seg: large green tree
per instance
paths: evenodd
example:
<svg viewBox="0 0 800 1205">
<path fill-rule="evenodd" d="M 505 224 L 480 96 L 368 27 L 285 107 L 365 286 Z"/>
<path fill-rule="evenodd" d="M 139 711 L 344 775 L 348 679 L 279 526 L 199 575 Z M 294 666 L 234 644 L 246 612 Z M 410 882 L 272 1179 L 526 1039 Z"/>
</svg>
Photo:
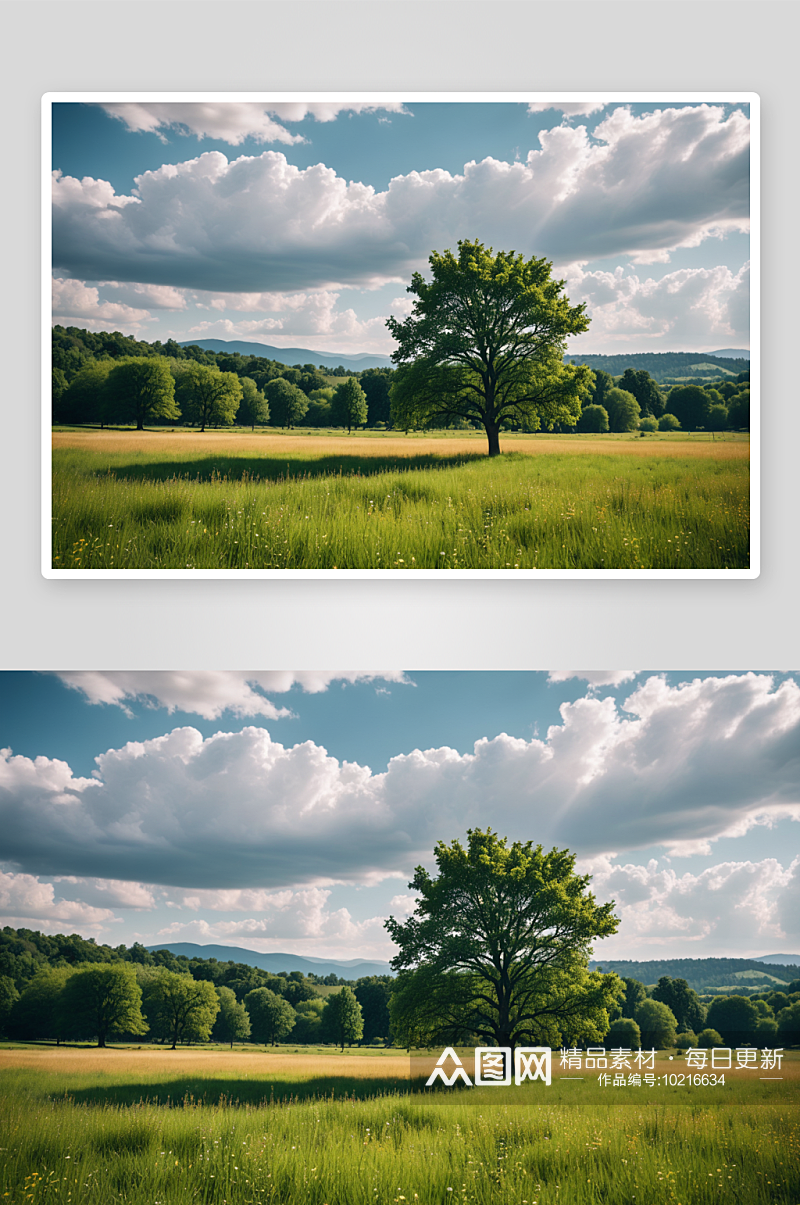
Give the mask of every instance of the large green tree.
<svg viewBox="0 0 800 1205">
<path fill-rule="evenodd" d="M 610 431 L 620 433 L 636 430 L 640 414 L 639 404 L 633 394 L 616 386 L 607 392 L 604 399 L 604 405 L 607 411 Z"/>
<path fill-rule="evenodd" d="M 332 402 L 332 420 L 334 424 L 346 427 L 349 433 L 354 426 L 363 426 L 367 421 L 368 414 L 367 397 L 355 377 L 348 377 L 340 384 L 336 388 Z"/>
<path fill-rule="evenodd" d="M 189 974 L 171 971 L 162 966 L 145 972 L 142 977 L 145 1012 L 154 1034 L 170 1042 L 172 1049 L 176 1049 L 178 1042 L 193 1041 L 208 1041 L 220 1006 L 214 984 L 206 980 L 196 980 Z"/>
<path fill-rule="evenodd" d="M 484 426 L 491 456 L 500 454 L 499 435 L 504 427 L 524 423 L 530 430 L 560 422 L 574 425 L 580 414 L 580 399 L 590 391 L 592 376 L 589 368 L 563 364 L 567 336 L 587 330 L 589 322 L 583 305 L 572 307 L 562 291 L 565 282 L 550 280 L 551 262 L 533 257 L 527 262 L 520 253 L 487 250 L 480 242 L 459 241 L 457 257 L 450 251 L 430 254 L 431 282 L 415 272 L 407 291 L 415 296 L 412 314 L 403 321 L 390 317 L 386 324 L 399 345 L 391 357 L 398 367 L 391 393 L 393 423 L 404 428 L 442 423 L 457 416 Z"/>
<path fill-rule="evenodd" d="M 684 430 L 694 430 L 707 424 L 711 402 L 706 392 L 698 385 L 689 384 L 682 386 L 677 386 L 670 391 L 666 401 L 666 411 L 675 415 Z"/>
<path fill-rule="evenodd" d="M 303 419 L 309 407 L 309 399 L 299 387 L 288 380 L 281 377 L 270 381 L 265 386 L 264 390 L 269 406 L 272 425 L 291 429 Z"/>
<path fill-rule="evenodd" d="M 249 1015 L 253 1040 L 267 1044 L 276 1045 L 278 1040 L 286 1036 L 294 1026 L 296 1014 L 289 1002 L 268 988 L 259 988 L 248 993 L 244 1001 Z"/>
<path fill-rule="evenodd" d="M 410 887 L 420 895 L 414 914 L 404 923 L 390 917 L 385 926 L 400 949 L 391 966 L 405 975 L 399 986 L 405 1007 L 392 1006 L 393 1031 L 422 1034 L 429 1040 L 478 1037 L 488 1043 L 511 1047 L 528 1042 L 558 1046 L 562 1040 L 601 1040 L 609 1026 L 608 1012 L 624 989 L 619 977 L 587 970 L 592 941 L 615 933 L 619 923 L 611 903 L 598 905 L 588 890 L 589 877 L 574 873 L 575 857 L 565 850 L 534 848 L 531 842 L 509 844 L 491 831 L 469 830 L 467 850 L 458 842 L 438 843 L 433 853 L 440 873 L 435 878 L 419 866 Z"/>
<path fill-rule="evenodd" d="M 237 420 L 240 425 L 250 425 L 253 431 L 256 424 L 265 425 L 269 422 L 270 411 L 265 395 L 258 387 L 253 379 L 249 377 L 241 377 L 242 398 L 237 413 Z"/>
<path fill-rule="evenodd" d="M 215 988 L 219 1004 L 219 1011 L 215 1020 L 211 1035 L 214 1040 L 220 1042 L 229 1041 L 231 1049 L 234 1041 L 244 1041 L 248 1039 L 251 1031 L 249 1016 L 244 1005 L 237 1000 L 234 992 L 222 984 Z"/>
<path fill-rule="evenodd" d="M 324 1040 L 332 1040 L 343 1049 L 345 1044 L 351 1045 L 363 1036 L 363 1018 L 361 1006 L 352 990 L 349 986 L 343 986 L 340 991 L 327 997 L 321 1020 L 321 1032 Z"/>
<path fill-rule="evenodd" d="M 706 1016 L 706 1009 L 700 1000 L 697 992 L 690 988 L 685 979 L 662 976 L 653 990 L 652 998 L 667 1005 L 675 1016 L 679 1030 L 689 1030 L 697 1033 L 704 1027 Z"/>
<path fill-rule="evenodd" d="M 665 399 L 657 384 L 646 370 L 627 367 L 618 383 L 619 388 L 631 393 L 636 399 L 639 404 L 642 415 L 648 415 L 658 418 L 664 411 L 664 405 Z"/>
<path fill-rule="evenodd" d="M 105 1047 L 108 1038 L 115 1034 L 141 1035 L 147 1032 L 148 1026 L 141 1012 L 142 995 L 133 965 L 121 963 L 83 965 L 66 979 L 59 997 L 58 1010 L 67 1036 L 78 1038 L 96 1038 L 99 1047 Z"/>
<path fill-rule="evenodd" d="M 174 397 L 175 389 L 169 360 L 164 357 L 137 357 L 118 361 L 110 371 L 105 384 L 103 401 L 106 421 L 135 422 L 138 430 L 143 430 L 145 424 L 158 419 L 177 420 L 181 414 Z"/>
<path fill-rule="evenodd" d="M 176 375 L 176 395 L 184 420 L 199 426 L 203 433 L 208 426 L 229 426 L 233 424 L 242 398 L 242 386 L 237 375 L 191 361 L 180 363 Z"/>
</svg>

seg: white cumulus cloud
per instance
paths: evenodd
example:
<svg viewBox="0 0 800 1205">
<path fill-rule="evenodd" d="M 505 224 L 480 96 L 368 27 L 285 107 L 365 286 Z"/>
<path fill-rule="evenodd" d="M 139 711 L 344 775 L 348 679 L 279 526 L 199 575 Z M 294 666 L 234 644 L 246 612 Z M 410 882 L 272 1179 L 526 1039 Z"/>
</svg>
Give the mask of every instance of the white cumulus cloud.
<svg viewBox="0 0 800 1205">
<path fill-rule="evenodd" d="M 551 671 L 548 676 L 548 683 L 553 684 L 565 681 L 573 678 L 583 680 L 593 686 L 616 686 L 632 680 L 638 672 L 633 670 L 598 671 L 561 670 L 563 671 Z"/>
<path fill-rule="evenodd" d="M 712 866 L 698 873 L 682 873 L 653 859 L 645 866 L 631 864 L 615 865 L 608 859 L 591 860 L 580 868 L 593 876 L 591 888 L 598 900 L 614 899 L 621 922 L 618 935 L 604 940 L 596 958 L 630 958 L 740 955 L 743 949 L 762 950 L 777 942 L 797 940 L 800 935 L 796 907 L 800 877 L 800 857 L 784 868 L 774 857 L 759 861 L 731 861 Z"/>
<path fill-rule="evenodd" d="M 336 759 L 311 741 L 286 748 L 257 726 L 204 738 L 190 726 L 97 755 L 94 778 L 73 778 L 66 763 L 4 754 L 0 766 L 0 814 L 6 858 L 28 873 L 107 877 L 196 889 L 282 888 L 368 880 L 402 871 L 429 857 L 436 841 L 463 835 L 466 827 L 491 825 L 507 836 L 569 847 L 582 855 L 713 840 L 780 817 L 800 817 L 800 690 L 794 680 L 749 673 L 687 681 L 672 687 L 661 677 L 650 677 L 621 704 L 594 694 L 561 705 L 561 722 L 550 727 L 542 740 L 503 735 L 478 741 L 468 755 L 443 746 L 394 757 L 384 773 Z"/>
<path fill-rule="evenodd" d="M 468 230 L 492 246 L 546 256 L 563 265 L 614 255 L 652 256 L 732 230 L 747 230 L 749 207 L 748 121 L 739 110 L 726 117 L 722 107 L 702 104 L 635 115 L 626 107 L 617 108 L 589 134 L 584 126 L 563 125 L 538 133 L 538 145 L 513 164 L 491 158 L 465 164 L 461 175 L 438 168 L 395 176 L 383 192 L 357 181 L 348 182 L 322 163 L 299 170 L 276 150 L 230 160 L 217 151 L 141 174 L 132 196 L 118 196 L 107 181 L 66 177 L 56 170 L 53 181 L 54 264 L 76 279 L 131 281 L 232 293 L 298 291 L 406 280 L 413 268 L 424 267 L 431 249 L 452 247 Z"/>
<path fill-rule="evenodd" d="M 173 712 L 177 710 L 199 715 L 208 720 L 215 719 L 227 711 L 239 716 L 261 716 L 274 719 L 291 715 L 291 710 L 277 707 L 259 691 L 270 693 L 287 693 L 294 685 L 309 693 L 318 693 L 327 689 L 332 682 L 350 682 L 380 680 L 407 683 L 405 675 L 397 670 L 365 673 L 357 671 L 272 671 L 254 672 L 218 671 L 56 671 L 55 675 L 66 685 L 82 693 L 87 701 L 94 704 L 109 704 L 125 708 L 134 700 L 147 701 Z"/>
<path fill-rule="evenodd" d="M 157 133 L 166 142 L 163 131 L 168 130 L 221 140 L 238 146 L 247 138 L 260 143 L 275 142 L 290 144 L 304 141 L 303 135 L 290 133 L 280 122 L 299 122 L 309 115 L 322 122 L 334 121 L 342 112 L 388 111 L 398 113 L 406 113 L 401 102 L 386 102 L 382 104 L 322 102 L 302 103 L 216 102 L 139 102 L 101 103 L 100 107 L 111 116 L 124 122 L 130 131 Z"/>
</svg>

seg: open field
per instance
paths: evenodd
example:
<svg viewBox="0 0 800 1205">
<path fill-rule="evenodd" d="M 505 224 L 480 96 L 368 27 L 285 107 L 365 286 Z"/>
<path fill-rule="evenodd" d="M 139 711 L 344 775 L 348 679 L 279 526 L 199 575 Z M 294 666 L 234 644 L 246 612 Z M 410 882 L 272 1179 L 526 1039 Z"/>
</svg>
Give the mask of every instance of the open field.
<svg viewBox="0 0 800 1205">
<path fill-rule="evenodd" d="M 192 1201 L 232 1205 L 261 1203 L 328 1205 L 467 1202 L 483 1205 L 619 1205 L 630 1201 L 704 1205 L 725 1200 L 750 1205 L 796 1205 L 800 1198 L 800 1118 L 796 1102 L 763 1103 L 763 1086 L 734 1104 L 728 1089 L 672 1090 L 633 1088 L 628 1104 L 597 1096 L 585 1107 L 559 1103 L 548 1088 L 530 1084 L 523 1103 L 497 1102 L 492 1089 L 466 1090 L 455 1096 L 424 1097 L 407 1091 L 408 1060 L 394 1052 L 269 1051 L 251 1047 L 231 1051 L 40 1049 L 0 1049 L 1 1200 L 82 1205 L 170 1205 Z M 800 1054 L 784 1055 L 784 1075 L 797 1077 Z"/>
<path fill-rule="evenodd" d="M 740 435 L 712 440 L 709 435 L 597 436 L 506 436 L 502 458 L 488 459 L 483 435 L 459 432 L 428 435 L 375 432 L 350 436 L 312 432 L 273 434 L 70 430 L 53 432 L 53 565 L 65 569 L 249 569 L 442 569 L 589 568 L 740 569 L 749 566 L 749 440 Z"/>
</svg>

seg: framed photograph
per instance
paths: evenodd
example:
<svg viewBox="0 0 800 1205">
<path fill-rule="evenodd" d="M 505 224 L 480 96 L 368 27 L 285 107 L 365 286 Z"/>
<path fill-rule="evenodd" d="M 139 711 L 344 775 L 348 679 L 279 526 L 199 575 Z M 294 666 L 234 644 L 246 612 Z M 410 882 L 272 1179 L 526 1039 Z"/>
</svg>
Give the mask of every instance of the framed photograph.
<svg viewBox="0 0 800 1205">
<path fill-rule="evenodd" d="M 608 93 L 256 94 L 51 93 L 43 99 L 43 492 L 42 571 L 46 577 L 754 578 L 759 574 L 758 220 L 759 106 L 755 93 Z"/>
</svg>

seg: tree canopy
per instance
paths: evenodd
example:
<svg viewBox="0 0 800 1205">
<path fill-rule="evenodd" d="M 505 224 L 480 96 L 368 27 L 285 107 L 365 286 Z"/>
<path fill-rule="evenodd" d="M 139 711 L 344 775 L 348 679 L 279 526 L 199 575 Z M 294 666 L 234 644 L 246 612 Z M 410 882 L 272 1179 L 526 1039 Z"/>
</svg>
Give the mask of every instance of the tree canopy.
<svg viewBox="0 0 800 1205">
<path fill-rule="evenodd" d="M 334 423 L 347 428 L 349 434 L 353 426 L 363 426 L 367 421 L 368 414 L 367 397 L 357 380 L 353 377 L 349 377 L 337 386 L 332 400 L 331 415 Z"/>
<path fill-rule="evenodd" d="M 177 400 L 185 419 L 197 425 L 203 433 L 207 426 L 229 426 L 233 424 L 242 396 L 242 386 L 237 375 L 191 361 L 180 365 L 177 372 L 176 389 Z"/>
<path fill-rule="evenodd" d="M 363 1017 L 360 1003 L 349 986 L 343 986 L 340 991 L 328 997 L 321 1018 L 321 1031 L 324 1039 L 334 1041 L 344 1049 L 345 1043 L 351 1045 L 363 1036 Z"/>
<path fill-rule="evenodd" d="M 105 383 L 104 395 L 107 421 L 135 421 L 137 430 L 143 430 L 145 424 L 163 418 L 175 420 L 180 418 L 180 411 L 174 399 L 175 388 L 169 362 L 166 357 L 154 357 L 125 359 L 117 362 L 109 373 Z"/>
<path fill-rule="evenodd" d="M 275 1045 L 279 1038 L 285 1037 L 294 1026 L 296 1014 L 294 1009 L 288 1001 L 267 988 L 258 988 L 248 993 L 244 1002 L 249 1015 L 252 1036 L 255 1041 Z"/>
<path fill-rule="evenodd" d="M 139 1035 L 147 1032 L 148 1026 L 141 1013 L 142 993 L 133 967 L 122 963 L 88 965 L 66 977 L 58 1002 L 62 1024 L 67 1036 L 78 1038 L 96 1038 L 99 1047 L 104 1047 L 108 1038 L 113 1034 L 121 1033 Z"/>
<path fill-rule="evenodd" d="M 421 895 L 414 913 L 404 924 L 390 917 L 385 925 L 400 951 L 391 963 L 402 974 L 391 1006 L 394 1031 L 430 1041 L 468 1039 L 473 1035 L 492 1044 L 513 1047 L 526 1041 L 554 1046 L 581 1038 L 601 1041 L 609 1026 L 608 1010 L 624 992 L 618 976 L 588 971 L 591 941 L 614 933 L 619 925 L 611 903 L 598 905 L 587 889 L 590 877 L 574 874 L 574 856 L 564 849 L 544 853 L 541 846 L 500 839 L 493 831 L 468 831 L 468 849 L 455 840 L 449 846 L 440 841 L 433 852 L 440 872 L 435 879 L 419 866 L 410 887 Z"/>
<path fill-rule="evenodd" d="M 407 291 L 415 296 L 411 315 L 403 321 L 390 317 L 386 324 L 399 345 L 391 358 L 400 367 L 390 393 L 394 425 L 409 427 L 441 424 L 458 417 L 483 426 L 487 436 L 490 456 L 500 453 L 499 433 L 506 426 L 523 424 L 534 430 L 561 422 L 574 425 L 580 414 L 580 399 L 591 391 L 591 370 L 563 364 L 567 336 L 585 331 L 590 324 L 583 305 L 572 307 L 562 292 L 565 282 L 550 280 L 551 262 L 533 257 L 527 262 L 520 253 L 488 250 L 480 242 L 458 242 L 458 254 L 433 252 L 429 259 L 432 278 L 428 283 L 416 272 Z"/>
</svg>

